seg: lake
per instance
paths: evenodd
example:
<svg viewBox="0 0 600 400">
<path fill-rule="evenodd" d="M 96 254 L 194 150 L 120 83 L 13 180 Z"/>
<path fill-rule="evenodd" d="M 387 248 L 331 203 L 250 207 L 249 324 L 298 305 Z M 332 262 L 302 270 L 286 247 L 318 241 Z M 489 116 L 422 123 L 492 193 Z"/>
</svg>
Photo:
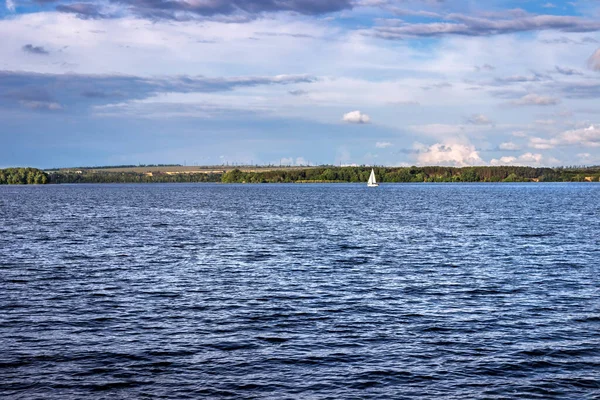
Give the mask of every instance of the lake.
<svg viewBox="0 0 600 400">
<path fill-rule="evenodd" d="M 71 399 L 128 398 L 343 399 L 376 398 L 462 399 L 469 398 L 549 398 L 600 399 L 600 184 L 585 183 L 481 184 L 385 184 L 373 190 L 361 184 L 251 185 L 192 184 L 0 186 L 0 398 L 50 398 Z"/>
</svg>

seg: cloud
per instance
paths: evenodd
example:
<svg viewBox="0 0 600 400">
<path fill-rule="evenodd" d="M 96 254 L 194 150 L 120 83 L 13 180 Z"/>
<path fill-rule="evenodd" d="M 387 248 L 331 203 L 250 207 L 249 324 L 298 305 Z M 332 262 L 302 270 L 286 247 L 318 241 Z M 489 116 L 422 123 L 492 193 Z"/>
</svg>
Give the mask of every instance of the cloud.
<svg viewBox="0 0 600 400">
<path fill-rule="evenodd" d="M 438 13 L 429 11 L 421 10 L 413 10 L 396 7 L 388 7 L 389 11 L 398 16 L 416 16 L 428 18 L 439 18 L 443 16 Z"/>
<path fill-rule="evenodd" d="M 294 96 L 304 96 L 308 94 L 309 92 L 304 90 L 298 89 L 296 90 L 292 90 L 288 91 L 288 93 Z"/>
<path fill-rule="evenodd" d="M 529 139 L 529 147 L 535 149 L 544 150 L 551 149 L 555 147 L 557 143 L 554 139 L 546 139 L 537 137 L 533 137 Z"/>
<path fill-rule="evenodd" d="M 484 64 L 480 66 L 475 66 L 475 70 L 478 71 L 484 70 L 487 71 L 492 71 L 496 69 L 493 65 L 488 64 Z"/>
<path fill-rule="evenodd" d="M 536 137 L 530 138 L 529 145 L 531 148 L 540 149 L 551 149 L 558 146 L 570 146 L 593 147 L 600 147 L 600 128 L 596 128 L 593 124 L 588 127 L 566 131 L 553 138 L 547 139 Z"/>
<path fill-rule="evenodd" d="M 567 131 L 562 133 L 558 138 L 561 145 L 577 145 L 589 147 L 600 147 L 600 128 L 595 127 L 594 125 L 590 125 L 589 127 L 580 129 L 572 130 Z"/>
<path fill-rule="evenodd" d="M 284 37 L 303 38 L 314 38 L 314 36 L 309 34 L 301 33 L 276 32 L 255 32 L 254 34 L 258 36 L 277 37 Z"/>
<path fill-rule="evenodd" d="M 86 90 L 82 92 L 81 91 L 81 96 L 92 99 L 108 99 L 115 98 L 124 97 L 124 93 L 119 91 L 108 91 L 110 92 L 99 90 Z"/>
<path fill-rule="evenodd" d="M 504 156 L 497 159 L 492 159 L 490 162 L 491 165 L 520 165 L 539 166 L 545 161 L 552 163 L 556 163 L 559 161 L 555 159 L 551 159 L 545 160 L 543 155 L 539 153 L 535 153 L 527 152 L 517 157 L 511 156 Z"/>
<path fill-rule="evenodd" d="M 0 107 L 4 104 L 18 104 L 31 109 L 39 109 L 44 108 L 44 104 L 48 104 L 48 109 L 57 109 L 52 103 L 82 106 L 108 102 L 116 98 L 123 102 L 127 101 L 145 99 L 163 93 L 181 93 L 185 94 L 229 92 L 241 88 L 275 85 L 282 85 L 314 82 L 317 78 L 306 75 L 294 75 L 227 77 L 179 76 L 145 77 L 126 75 L 63 74 L 48 74 L 21 72 L 0 71 Z"/>
<path fill-rule="evenodd" d="M 375 146 L 377 147 L 375 148 L 382 148 L 380 149 L 388 148 L 392 146 L 392 143 L 388 142 L 376 142 Z"/>
<path fill-rule="evenodd" d="M 343 121 L 348 123 L 361 124 L 366 124 L 370 123 L 370 117 L 366 114 L 360 112 L 360 111 L 356 110 L 356 111 L 349 112 L 343 115 Z"/>
<path fill-rule="evenodd" d="M 375 36 L 386 39 L 403 39 L 409 37 L 440 37 L 453 35 L 470 36 L 485 36 L 514 33 L 545 30 L 556 30 L 564 32 L 593 32 L 600 31 L 600 22 L 572 16 L 546 15 L 538 15 L 532 16 L 528 14 L 515 16 L 503 19 L 474 17 L 462 14 L 450 14 L 445 16 L 444 20 L 453 22 L 413 23 L 407 23 L 400 26 L 386 26 L 376 27 L 374 32 Z"/>
<path fill-rule="evenodd" d="M 239 17 L 235 22 L 246 22 L 261 14 L 281 12 L 291 12 L 306 15 L 319 15 L 353 8 L 351 0 L 207 0 L 113 0 L 113 2 L 125 5 L 129 11 L 138 16 L 155 19 L 164 19 L 183 20 L 195 17 Z"/>
<path fill-rule="evenodd" d="M 107 13 L 103 13 L 100 6 L 94 4 L 88 3 L 73 3 L 69 4 L 61 4 L 56 6 L 56 10 L 59 12 L 76 14 L 80 18 L 84 19 L 91 18 L 109 18 L 112 16 Z"/>
<path fill-rule="evenodd" d="M 583 99 L 600 98 L 600 84 L 596 81 L 577 81 L 575 82 L 561 82 L 548 87 L 554 91 L 560 91 L 565 97 L 573 99 Z"/>
<path fill-rule="evenodd" d="M 483 160 L 480 157 L 474 146 L 470 144 L 448 143 L 437 143 L 428 147 L 418 144 L 416 147 L 419 151 L 417 155 L 417 160 L 420 165 L 463 166 L 476 165 L 481 165 L 485 164 Z"/>
<path fill-rule="evenodd" d="M 599 41 L 592 37 L 585 37 L 580 40 L 574 40 L 570 38 L 566 37 L 562 37 L 549 39 L 543 39 L 539 41 L 546 44 L 574 44 L 583 45 L 593 43 L 599 43 L 597 42 Z"/>
<path fill-rule="evenodd" d="M 600 48 L 599 48 L 592 54 L 588 60 L 588 67 L 592 70 L 596 71 L 600 71 Z"/>
<path fill-rule="evenodd" d="M 555 69 L 558 73 L 569 76 L 576 75 L 583 75 L 582 72 L 570 68 L 555 66 Z"/>
<path fill-rule="evenodd" d="M 495 78 L 495 82 L 502 84 L 520 83 L 529 82 L 538 82 L 543 80 L 552 79 L 548 76 L 537 73 L 533 73 L 535 74 L 527 76 L 521 75 L 516 75 L 505 77 L 499 78 Z"/>
<path fill-rule="evenodd" d="M 512 142 L 504 142 L 499 145 L 499 149 L 502 150 L 515 151 L 520 149 L 520 146 L 519 146 Z"/>
<path fill-rule="evenodd" d="M 60 110 L 63 108 L 60 104 L 56 102 L 40 101 L 20 101 L 20 104 L 24 107 L 34 110 L 44 110 L 53 111 Z"/>
<path fill-rule="evenodd" d="M 465 120 L 467 123 L 475 125 L 488 125 L 492 124 L 492 121 L 486 116 L 482 114 L 475 114 Z"/>
<path fill-rule="evenodd" d="M 31 54 L 42 55 L 48 55 L 49 53 L 48 51 L 43 48 L 45 47 L 39 46 L 35 46 L 31 44 L 27 44 L 22 47 L 23 51 Z"/>
<path fill-rule="evenodd" d="M 11 12 L 15 12 L 16 8 L 15 4 L 13 0 L 7 0 L 5 1 L 6 9 L 9 10 Z"/>
<path fill-rule="evenodd" d="M 421 86 L 421 89 L 426 90 L 436 89 L 440 89 L 451 88 L 453 85 L 451 83 L 445 82 L 439 82 L 441 83 L 436 83 L 434 84 Z"/>
<path fill-rule="evenodd" d="M 527 94 L 519 99 L 512 102 L 512 104 L 517 105 L 532 105 L 545 106 L 556 105 L 561 101 L 558 99 L 553 97 L 534 94 Z"/>
<path fill-rule="evenodd" d="M 502 156 L 504 157 L 500 157 L 500 159 L 492 159 L 490 162 L 491 165 L 510 165 L 514 164 L 517 160 L 517 158 L 513 156 Z"/>
</svg>

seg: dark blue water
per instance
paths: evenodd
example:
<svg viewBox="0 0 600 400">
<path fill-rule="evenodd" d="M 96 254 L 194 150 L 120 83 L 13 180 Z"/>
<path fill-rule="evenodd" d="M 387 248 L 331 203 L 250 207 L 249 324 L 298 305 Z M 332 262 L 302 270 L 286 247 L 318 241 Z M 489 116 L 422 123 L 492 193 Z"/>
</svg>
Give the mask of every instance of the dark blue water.
<svg viewBox="0 0 600 400">
<path fill-rule="evenodd" d="M 401 184 L 369 189 L 364 185 L 80 185 L 0 188 L 0 398 L 114 399 L 118 398 L 353 399 L 363 398 L 494 399 L 600 398 L 600 185 L 590 184 Z"/>
</svg>

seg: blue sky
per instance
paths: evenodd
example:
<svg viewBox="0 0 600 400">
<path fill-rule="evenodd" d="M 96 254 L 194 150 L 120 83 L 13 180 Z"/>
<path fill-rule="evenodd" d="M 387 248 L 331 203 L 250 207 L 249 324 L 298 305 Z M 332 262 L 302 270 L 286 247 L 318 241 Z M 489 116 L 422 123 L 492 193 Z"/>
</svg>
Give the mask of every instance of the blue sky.
<svg viewBox="0 0 600 400">
<path fill-rule="evenodd" d="M 413 165 L 520 165 L 543 166 L 600 164 L 600 0 L 561 1 L 327 0 L 123 0 L 92 1 L 0 0 L 0 133 L 0 167 L 21 166 L 49 167 L 149 163 L 216 164 L 229 163 Z"/>
</svg>

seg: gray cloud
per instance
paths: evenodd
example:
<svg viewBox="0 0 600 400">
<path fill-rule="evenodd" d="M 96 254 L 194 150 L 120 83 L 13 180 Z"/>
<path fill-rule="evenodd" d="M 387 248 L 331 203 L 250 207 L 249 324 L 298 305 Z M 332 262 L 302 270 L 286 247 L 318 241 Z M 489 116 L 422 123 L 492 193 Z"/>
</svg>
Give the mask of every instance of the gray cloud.
<svg viewBox="0 0 600 400">
<path fill-rule="evenodd" d="M 572 99 L 587 99 L 600 98 L 600 84 L 596 81 L 585 81 L 581 82 L 558 83 L 551 86 L 548 88 L 555 92 L 560 92 L 562 96 Z"/>
<path fill-rule="evenodd" d="M 53 111 L 62 109 L 62 107 L 46 89 L 34 86 L 11 87 L 10 85 L 5 87 L 0 84 L 0 92 L 4 92 L 0 98 L 0 105 L 2 100 L 19 105 L 25 108 L 33 110 L 42 110 Z"/>
<path fill-rule="evenodd" d="M 491 125 L 493 122 L 486 116 L 482 114 L 475 114 L 465 119 L 466 123 L 476 125 Z"/>
<path fill-rule="evenodd" d="M 549 76 L 534 72 L 533 75 L 526 76 L 522 75 L 516 75 L 507 77 L 495 78 L 495 82 L 501 84 L 523 83 L 526 82 L 538 82 L 551 79 Z"/>
<path fill-rule="evenodd" d="M 297 33 L 274 32 L 273 32 L 255 32 L 254 34 L 258 36 L 277 37 L 285 37 L 304 38 L 314 38 L 314 36 L 313 35 Z"/>
<path fill-rule="evenodd" d="M 569 76 L 576 75 L 582 75 L 582 72 L 578 71 L 574 69 L 564 67 L 556 66 L 555 65 L 555 69 L 558 73 Z"/>
<path fill-rule="evenodd" d="M 76 14 L 79 18 L 86 19 L 90 18 L 95 19 L 107 18 L 111 17 L 110 15 L 101 11 L 101 7 L 97 5 L 89 3 L 72 3 L 70 4 L 61 4 L 56 6 L 56 10 L 60 12 L 67 13 L 71 13 Z"/>
<path fill-rule="evenodd" d="M 547 44 L 581 44 L 579 45 L 594 43 L 599 43 L 597 42 L 599 41 L 592 37 L 585 37 L 578 41 L 565 37 L 559 37 L 561 38 L 551 39 L 544 39 L 539 42 L 541 42 Z"/>
<path fill-rule="evenodd" d="M 159 93 L 175 92 L 180 93 L 207 93 L 231 91 L 237 88 L 272 85 L 282 85 L 314 82 L 318 78 L 307 75 L 289 75 L 209 78 L 201 76 L 190 76 L 144 77 L 121 75 L 52 74 L 0 71 L 0 105 L 19 105 L 32 109 L 43 109 L 45 103 L 49 104 L 48 109 L 58 109 L 53 103 L 60 105 L 68 105 L 70 109 L 85 107 L 90 104 L 106 103 L 116 98 L 125 100 L 143 99 Z"/>
<path fill-rule="evenodd" d="M 352 8 L 352 0 L 219 0 L 201 1 L 165 0 L 110 0 L 114 3 L 123 4 L 134 14 L 145 17 L 161 19 L 188 19 L 194 17 L 230 16 L 251 17 L 263 13 L 286 12 L 293 12 L 306 15 L 318 15 Z"/>
<path fill-rule="evenodd" d="M 519 99 L 512 102 L 513 105 L 532 105 L 545 106 L 556 105 L 561 101 L 559 99 L 549 96 L 545 96 L 534 94 L 527 94 Z"/>
<path fill-rule="evenodd" d="M 40 46 L 35 46 L 31 44 L 27 44 L 22 47 L 22 50 L 26 52 L 31 54 L 42 55 L 49 55 L 49 53 L 44 47 Z"/>
<path fill-rule="evenodd" d="M 484 64 L 480 66 L 475 66 L 475 70 L 478 71 L 484 70 L 487 71 L 491 71 L 495 70 L 495 67 L 489 64 Z"/>
<path fill-rule="evenodd" d="M 445 82 L 439 82 L 441 83 L 436 83 L 434 84 L 421 86 L 421 89 L 426 90 L 438 89 L 442 89 L 449 88 L 453 86 L 451 83 Z"/>
<path fill-rule="evenodd" d="M 294 96 L 303 96 L 308 94 L 308 91 L 297 89 L 299 90 L 292 90 L 288 91 L 288 93 Z"/>
<path fill-rule="evenodd" d="M 509 19 L 499 19 L 472 17 L 462 14 L 450 14 L 444 17 L 444 21 L 452 21 L 450 22 L 418 23 L 409 23 L 399 26 L 388 26 L 375 28 L 374 34 L 380 38 L 389 39 L 403 39 L 409 37 L 438 37 L 452 35 L 475 36 L 485 36 L 543 30 L 556 30 L 564 32 L 591 32 L 600 31 L 600 22 L 571 16 L 539 15 L 532 16 L 528 15 L 519 16 Z"/>
<path fill-rule="evenodd" d="M 107 92 L 100 90 L 88 90 L 81 92 L 81 96 L 91 99 L 112 99 L 117 98 L 124 97 L 124 93 L 119 91 L 115 91 Z"/>
</svg>

